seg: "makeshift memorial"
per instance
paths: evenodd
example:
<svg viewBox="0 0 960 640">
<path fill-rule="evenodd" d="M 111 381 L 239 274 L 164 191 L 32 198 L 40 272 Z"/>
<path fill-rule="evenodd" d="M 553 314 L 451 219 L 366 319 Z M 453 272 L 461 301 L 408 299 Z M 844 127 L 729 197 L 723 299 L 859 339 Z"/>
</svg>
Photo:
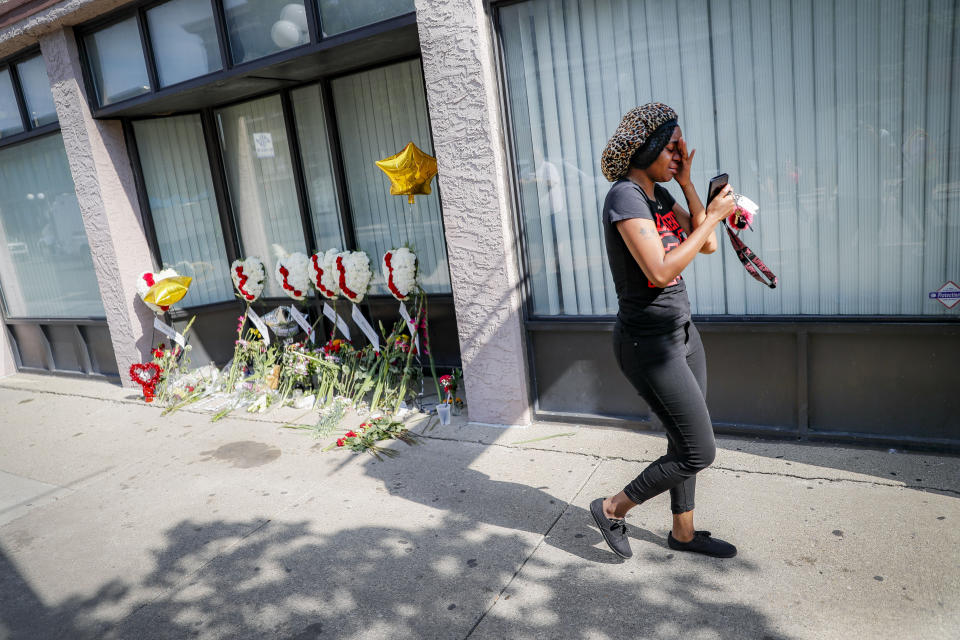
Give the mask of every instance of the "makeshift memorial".
<svg viewBox="0 0 960 640">
<path fill-rule="evenodd" d="M 255 302 L 260 296 L 264 290 L 265 271 L 263 263 L 257 256 L 250 256 L 243 260 L 235 260 L 231 265 L 231 276 L 239 298 L 248 304 Z"/>
<path fill-rule="evenodd" d="M 414 195 L 427 195 L 431 193 L 430 182 L 437 173 L 437 166 L 436 159 L 420 150 L 413 142 L 409 142 L 402 151 L 387 158 L 380 160 L 375 163 L 388 177 L 391 183 L 390 195 L 407 195 L 409 204 L 415 204 Z"/>
<path fill-rule="evenodd" d="M 306 255 L 302 253 L 296 252 L 278 259 L 275 270 L 275 279 L 286 295 L 295 300 L 303 300 L 308 293 L 310 280 L 307 271 L 309 261 Z"/>
<path fill-rule="evenodd" d="M 213 422 L 240 408 L 248 412 L 263 412 L 278 406 L 291 406 L 309 411 L 317 418 L 313 424 L 289 424 L 284 426 L 311 431 L 316 438 L 332 435 L 344 421 L 359 418 L 368 422 L 341 438 L 343 446 L 354 451 L 368 451 L 378 456 L 396 455 L 376 444 L 392 438 L 413 442 L 401 417 L 411 411 L 410 406 L 421 406 L 423 373 L 421 356 L 430 354 L 426 295 L 417 283 L 417 255 L 407 246 L 385 252 L 381 265 L 388 288 L 402 306 L 401 318 L 387 331 L 381 323 L 378 334 L 355 306 L 367 295 L 372 275 L 366 253 L 331 250 L 308 257 L 296 253 L 277 261 L 275 275 L 289 297 L 302 300 L 311 286 L 334 305 L 341 294 L 352 302 L 352 317 L 370 341 L 360 346 L 334 336 L 320 347 L 312 345 L 313 329 L 305 315 L 293 305 L 280 306 L 261 317 L 249 306 L 263 294 L 264 269 L 260 260 L 252 256 L 231 265 L 231 276 L 246 310 L 238 316 L 233 359 L 220 371 L 214 364 L 189 371 L 190 344 L 185 343 L 193 318 L 181 334 L 171 327 L 157 328 L 171 341 L 154 349 L 152 362 L 132 367 L 129 375 L 142 386 L 145 400 L 155 402 L 167 413 L 195 403 L 196 408 L 211 413 Z M 347 336 L 348 330 L 342 318 L 325 301 L 323 313 Z M 429 363 L 439 399 L 442 395 L 432 356 Z M 179 277 L 168 273 L 148 274 L 156 285 L 159 279 Z M 152 303 L 165 300 L 159 297 L 148 300 Z M 410 315 L 405 304 L 412 300 Z"/>
</svg>

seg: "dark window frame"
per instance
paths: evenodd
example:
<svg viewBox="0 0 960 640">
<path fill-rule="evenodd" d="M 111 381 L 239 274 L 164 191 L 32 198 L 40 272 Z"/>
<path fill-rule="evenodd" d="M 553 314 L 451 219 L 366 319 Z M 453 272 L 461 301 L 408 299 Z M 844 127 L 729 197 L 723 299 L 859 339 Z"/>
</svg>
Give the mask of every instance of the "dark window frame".
<svg viewBox="0 0 960 640">
<path fill-rule="evenodd" d="M 345 250 L 357 251 L 354 221 L 347 192 L 342 150 L 331 87 L 333 80 L 373 69 L 413 60 L 420 60 L 421 78 L 423 74 L 421 55 L 402 55 L 390 59 L 350 70 L 324 75 L 278 89 L 274 88 L 251 95 L 202 108 L 161 115 L 126 117 L 121 118 L 135 180 L 136 191 L 155 268 L 163 264 L 139 155 L 132 123 L 137 121 L 200 114 L 221 224 L 225 250 L 229 263 L 243 256 L 242 243 L 229 191 L 215 114 L 220 109 L 271 96 L 279 96 L 284 110 L 285 129 L 289 140 L 295 186 L 306 248 L 311 254 L 317 251 L 300 143 L 296 127 L 296 116 L 291 93 L 299 89 L 315 85 L 319 87 L 332 163 L 338 208 Z M 168 312 L 171 318 L 180 319 L 199 312 L 221 309 L 235 305 L 237 299 L 232 299 L 192 306 L 183 306 Z M 452 302 L 453 296 L 448 257 L 447 268 L 452 290 L 448 292 L 428 294 L 430 300 Z M 272 306 L 290 303 L 290 299 L 283 297 L 263 297 L 257 303 Z M 371 294 L 364 297 L 376 301 L 393 299 L 389 294 Z M 309 299 L 319 315 L 323 301 L 315 297 Z M 378 256 L 371 256 L 373 270 L 379 268 Z M 440 233 L 445 239 L 445 225 L 441 214 Z M 441 194 L 438 185 L 435 192 L 442 212 Z M 430 117 L 429 104 L 426 104 L 428 122 Z M 269 278 L 271 265 L 266 265 Z M 431 144 L 435 143 L 431 129 Z"/>
<path fill-rule="evenodd" d="M 42 58 L 42 53 L 38 43 L 0 60 L 0 70 L 9 70 L 11 81 L 21 120 L 22 132 L 8 136 L 0 138 L 0 148 L 6 148 L 34 138 L 56 132 L 60 130 L 59 120 L 37 127 L 31 127 L 25 97 L 17 68 L 17 65 L 38 55 Z"/>
<path fill-rule="evenodd" d="M 77 316 L 50 318 L 38 318 L 30 316 L 14 316 L 8 315 L 6 301 L 1 287 L 0 290 L 0 330 L 3 323 L 12 324 L 102 324 L 106 322 L 106 316 Z M 61 133 L 59 122 L 54 122 L 27 132 L 31 135 L 17 135 L 15 140 L 13 136 L 0 145 L 0 151 L 18 145 L 31 143 L 41 138 Z"/>
<path fill-rule="evenodd" d="M 9 69 L 24 131 L 4 138 L 0 139 L 0 150 L 31 142 L 44 137 L 61 133 L 60 120 L 37 127 L 31 127 L 25 100 L 16 65 L 39 55 L 42 59 L 42 52 L 39 44 L 34 44 L 0 60 L 0 69 Z M 3 291 L 0 289 L 0 331 L 3 324 L 60 324 L 64 325 L 77 324 L 103 324 L 107 316 L 85 316 L 54 318 L 37 318 L 26 316 L 11 316 L 7 314 L 7 307 Z"/>
<path fill-rule="evenodd" d="M 83 78 L 87 88 L 87 102 L 94 118 L 107 117 L 129 107 L 182 91 L 243 75 L 262 68 L 328 49 L 402 26 L 417 22 L 415 12 L 410 12 L 382 21 L 373 23 L 327 37 L 322 37 L 322 26 L 316 0 L 304 0 L 308 27 L 308 42 L 242 63 L 234 63 L 230 54 L 229 35 L 225 11 L 222 0 L 211 0 L 222 65 L 221 69 L 163 87 L 159 86 L 157 66 L 151 44 L 146 12 L 155 7 L 166 3 L 170 0 L 138 0 L 75 27 L 74 31 L 80 56 Z M 85 41 L 86 36 L 135 16 L 138 24 L 149 81 L 151 86 L 148 92 L 102 106 L 92 81 L 90 60 Z"/>
</svg>

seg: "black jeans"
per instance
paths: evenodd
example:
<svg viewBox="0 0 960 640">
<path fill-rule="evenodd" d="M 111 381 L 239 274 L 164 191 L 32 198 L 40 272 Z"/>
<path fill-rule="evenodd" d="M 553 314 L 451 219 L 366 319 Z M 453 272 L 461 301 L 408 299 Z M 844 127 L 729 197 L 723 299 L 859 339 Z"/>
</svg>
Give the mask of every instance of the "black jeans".
<svg viewBox="0 0 960 640">
<path fill-rule="evenodd" d="M 706 360 L 699 333 L 691 321 L 670 333 L 639 337 L 629 335 L 617 324 L 614 333 L 614 351 L 619 367 L 661 421 L 668 437 L 668 453 L 652 463 L 624 489 L 627 497 L 638 504 L 670 489 L 672 513 L 679 514 L 694 509 L 696 474 L 714 461 L 716 450 L 713 428 L 706 404 Z"/>
</svg>

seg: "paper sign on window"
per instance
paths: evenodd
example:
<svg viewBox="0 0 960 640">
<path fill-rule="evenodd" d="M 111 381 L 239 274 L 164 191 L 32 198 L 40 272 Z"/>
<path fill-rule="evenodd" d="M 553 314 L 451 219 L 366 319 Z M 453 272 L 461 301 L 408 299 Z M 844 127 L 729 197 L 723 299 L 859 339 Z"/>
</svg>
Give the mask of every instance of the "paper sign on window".
<svg viewBox="0 0 960 640">
<path fill-rule="evenodd" d="M 263 132 L 261 133 L 253 133 L 253 138 L 255 151 L 257 158 L 274 158 L 275 156 L 274 147 L 272 139 L 272 134 L 268 132 Z"/>
</svg>

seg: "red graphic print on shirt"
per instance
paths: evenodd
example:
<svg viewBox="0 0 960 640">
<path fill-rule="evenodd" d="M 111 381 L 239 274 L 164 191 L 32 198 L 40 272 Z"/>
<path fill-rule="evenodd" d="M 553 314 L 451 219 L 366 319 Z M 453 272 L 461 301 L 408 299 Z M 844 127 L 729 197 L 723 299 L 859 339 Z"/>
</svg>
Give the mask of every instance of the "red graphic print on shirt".
<svg viewBox="0 0 960 640">
<path fill-rule="evenodd" d="M 686 239 L 686 235 L 672 211 L 666 213 L 662 213 L 658 210 L 654 215 L 655 224 L 664 248 L 665 253 L 669 253 Z M 667 286 L 671 286 L 679 283 L 683 276 L 678 275 L 674 280 L 670 282 Z M 656 286 L 648 280 L 648 288 L 656 288 Z"/>
</svg>

